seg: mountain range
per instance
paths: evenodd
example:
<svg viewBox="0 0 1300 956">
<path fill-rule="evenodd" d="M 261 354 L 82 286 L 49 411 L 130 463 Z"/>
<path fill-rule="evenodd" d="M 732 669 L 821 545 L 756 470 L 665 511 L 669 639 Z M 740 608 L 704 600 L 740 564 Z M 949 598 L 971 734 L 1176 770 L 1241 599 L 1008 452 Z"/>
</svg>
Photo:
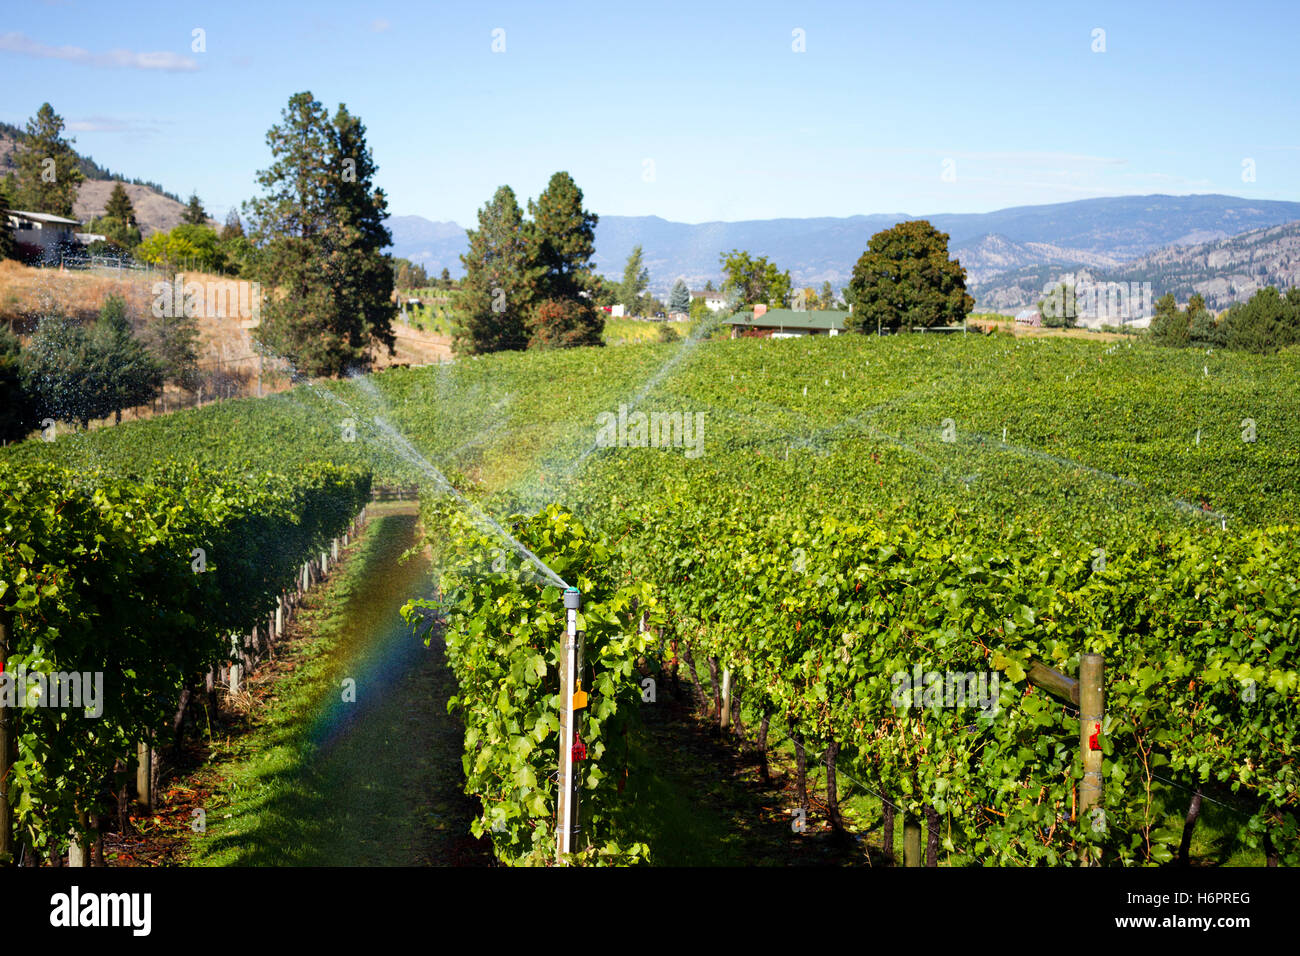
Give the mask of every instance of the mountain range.
<svg viewBox="0 0 1300 956">
<path fill-rule="evenodd" d="M 950 250 L 966 268 L 969 285 L 983 288 L 996 276 L 1039 266 L 1085 267 L 1107 273 L 1160 248 L 1193 246 L 1300 219 L 1300 203 L 1245 199 L 1223 195 L 1166 196 L 1152 195 L 1091 199 L 1055 204 L 1015 207 L 986 213 L 913 216 L 903 213 L 685 224 L 654 217 L 601 216 L 596 229 L 595 271 L 617 280 L 634 245 L 641 244 L 653 292 L 664 295 L 679 276 L 694 287 L 721 280 L 720 254 L 737 248 L 765 256 L 790 273 L 796 285 L 818 287 L 827 280 L 838 288 L 848 282 L 854 265 L 874 233 L 910 218 L 925 218 L 950 236 Z M 459 256 L 466 248 L 465 232 L 458 224 L 408 216 L 390 217 L 394 253 L 437 272 L 445 267 L 455 276 L 462 272 Z"/>
<path fill-rule="evenodd" d="M 765 256 L 790 273 L 796 287 L 844 286 L 872 235 L 901 221 L 923 217 L 950 236 L 949 250 L 966 269 L 968 286 L 981 308 L 1009 311 L 1037 302 L 1045 283 L 1084 268 L 1098 281 L 1152 281 L 1155 296 L 1172 291 L 1181 302 L 1193 291 L 1202 292 L 1211 308 L 1221 309 L 1265 284 L 1288 286 L 1300 283 L 1300 203 L 1209 194 L 1185 196 L 1125 196 L 1010 208 L 985 213 L 913 215 L 901 213 L 686 224 L 651 216 L 601 216 L 596 227 L 594 265 L 599 274 L 617 280 L 634 245 L 641 245 L 652 292 L 664 298 L 679 276 L 693 288 L 722 281 L 720 255 L 735 248 Z M 123 180 L 144 236 L 179 224 L 185 205 L 155 182 L 127 181 L 81 154 L 78 164 L 88 180 L 80 186 L 73 213 L 83 221 L 102 212 L 114 180 Z M 454 277 L 464 274 L 460 256 L 468 247 L 464 226 L 414 215 L 393 215 L 386 220 L 393 238 L 392 254 L 419 263 L 435 276 L 445 267 Z M 13 152 L 22 131 L 0 122 L 0 176 L 14 169 Z"/>
</svg>

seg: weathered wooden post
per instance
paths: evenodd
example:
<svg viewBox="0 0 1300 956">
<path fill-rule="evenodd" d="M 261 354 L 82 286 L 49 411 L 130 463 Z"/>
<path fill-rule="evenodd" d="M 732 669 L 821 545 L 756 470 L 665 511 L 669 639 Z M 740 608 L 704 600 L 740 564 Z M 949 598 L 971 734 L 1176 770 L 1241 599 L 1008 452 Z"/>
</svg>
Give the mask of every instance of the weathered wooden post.
<svg viewBox="0 0 1300 956">
<path fill-rule="evenodd" d="M 904 855 L 904 867 L 922 867 L 921 842 L 921 829 L 919 821 L 909 814 L 905 812 L 903 829 Z"/>
<path fill-rule="evenodd" d="M 721 706 L 720 727 L 724 732 L 729 729 L 731 722 L 731 672 L 729 668 L 724 668 L 722 676 Z"/>
<path fill-rule="evenodd" d="M 1103 755 L 1100 742 L 1100 738 L 1104 716 L 1104 658 L 1101 654 L 1086 653 L 1081 655 L 1079 686 L 1080 728 L 1080 744 L 1083 766 L 1083 776 L 1079 792 L 1079 819 L 1092 817 L 1091 811 L 1100 804 L 1103 789 L 1102 772 Z M 1101 830 L 1105 827 L 1103 815 L 1100 825 Z M 1099 828 L 1094 820 L 1094 830 Z"/>
<path fill-rule="evenodd" d="M 152 747 L 146 742 L 140 742 L 137 749 L 136 803 L 148 812 L 152 805 Z"/>
</svg>

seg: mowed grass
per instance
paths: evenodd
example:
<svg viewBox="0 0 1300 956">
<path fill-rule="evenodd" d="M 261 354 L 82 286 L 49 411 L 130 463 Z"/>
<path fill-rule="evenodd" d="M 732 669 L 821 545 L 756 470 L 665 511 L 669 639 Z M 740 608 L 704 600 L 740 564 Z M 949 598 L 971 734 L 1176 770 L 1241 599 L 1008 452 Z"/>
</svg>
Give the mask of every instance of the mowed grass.
<svg viewBox="0 0 1300 956">
<path fill-rule="evenodd" d="M 412 510 L 372 505 L 370 526 L 331 580 L 315 592 L 296 625 L 307 636 L 288 649 L 293 668 L 276 680 L 249 733 L 214 743 L 212 762 L 195 776 L 194 788 L 211 792 L 205 833 L 195 835 L 183 857 L 192 865 L 421 865 L 487 863 L 490 857 L 467 833 L 476 807 L 461 792 L 460 758 L 463 729 L 445 710 L 452 683 L 437 651 L 422 647 L 396 615 L 401 604 L 426 590 L 427 563 L 422 557 L 403 564 L 399 558 L 415 540 Z M 344 680 L 355 680 L 356 702 L 344 701 Z"/>
</svg>

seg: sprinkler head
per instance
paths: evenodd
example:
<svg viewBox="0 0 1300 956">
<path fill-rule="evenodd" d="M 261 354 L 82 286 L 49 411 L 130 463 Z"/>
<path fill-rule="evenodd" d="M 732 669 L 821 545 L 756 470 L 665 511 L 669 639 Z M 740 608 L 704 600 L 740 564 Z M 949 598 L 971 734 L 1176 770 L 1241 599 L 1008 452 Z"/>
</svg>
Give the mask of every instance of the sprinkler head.
<svg viewBox="0 0 1300 956">
<path fill-rule="evenodd" d="M 567 609 L 580 609 L 581 605 L 581 596 L 579 592 L 576 588 L 567 588 L 564 593 L 564 607 Z"/>
</svg>

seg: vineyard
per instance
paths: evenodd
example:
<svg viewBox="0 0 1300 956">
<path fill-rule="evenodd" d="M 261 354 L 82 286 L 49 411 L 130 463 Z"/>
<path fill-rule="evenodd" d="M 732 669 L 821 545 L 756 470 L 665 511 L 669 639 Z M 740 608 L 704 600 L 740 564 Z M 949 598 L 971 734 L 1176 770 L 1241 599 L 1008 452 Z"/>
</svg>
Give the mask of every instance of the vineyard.
<svg viewBox="0 0 1300 956">
<path fill-rule="evenodd" d="M 1300 421 L 1293 412 L 1300 351 L 1255 357 L 1153 349 L 1141 343 L 976 336 L 744 340 L 506 355 L 322 384 L 8 449 L 0 460 L 4 508 L 0 603 L 7 616 L 7 668 L 106 671 L 105 715 L 94 723 L 53 710 L 23 709 L 18 717 L 17 823 L 41 846 L 67 839 L 115 766 L 169 721 L 180 691 L 277 607 L 310 555 L 347 528 L 375 484 L 422 486 L 422 523 L 440 571 L 440 601 L 412 601 L 407 612 L 429 639 L 445 639 L 465 733 L 465 786 L 484 806 L 474 831 L 489 835 L 500 861 L 535 865 L 555 859 L 564 610 L 558 579 L 582 592 L 578 771 L 583 841 L 575 862 L 657 861 L 634 823 L 638 766 L 628 749 L 654 693 L 678 686 L 768 763 L 778 737 L 794 742 L 795 811 L 809 812 L 808 767 L 826 768 L 825 823 L 835 838 L 850 838 L 835 797 L 837 775 L 876 795 L 882 814 L 875 840 L 892 852 L 894 828 L 926 823 L 928 859 L 955 865 L 1165 864 L 1186 857 L 1187 810 L 1203 798 L 1231 806 L 1244 841 L 1270 862 L 1300 863 L 1295 762 L 1300 636 Z M 1075 678 L 1086 653 L 1105 660 L 1105 720 L 1082 736 L 1080 706 L 1030 679 L 1036 668 Z M 636 412 L 699 416 L 697 454 L 637 440 Z M 1101 752 L 1101 791 L 1091 813 L 1081 812 L 1082 749 Z M 601 414 L 633 425 L 612 448 L 596 441 Z M 192 570 L 194 549 L 205 548 L 208 574 Z"/>
</svg>

